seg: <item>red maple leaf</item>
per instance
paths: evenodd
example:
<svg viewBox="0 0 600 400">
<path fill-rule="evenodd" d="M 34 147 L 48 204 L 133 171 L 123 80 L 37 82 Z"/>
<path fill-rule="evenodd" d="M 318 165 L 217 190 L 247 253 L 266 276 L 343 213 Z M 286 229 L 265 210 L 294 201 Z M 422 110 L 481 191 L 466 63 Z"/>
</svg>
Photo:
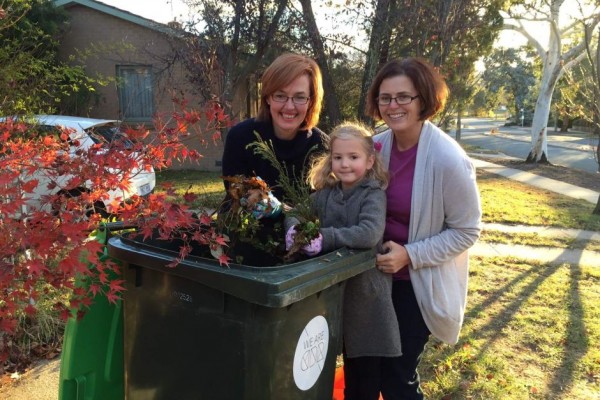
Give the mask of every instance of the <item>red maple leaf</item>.
<svg viewBox="0 0 600 400">
<path fill-rule="evenodd" d="M 37 311 L 36 307 L 31 304 L 29 304 L 24 308 L 24 311 L 28 316 L 32 316 L 36 314 L 37 312 Z"/>
<path fill-rule="evenodd" d="M 218 257 L 219 264 L 222 266 L 228 266 L 231 259 L 224 253 Z"/>
<path fill-rule="evenodd" d="M 200 216 L 200 222 L 202 225 L 209 226 L 212 222 L 212 217 L 205 212 L 203 212 Z"/>
<path fill-rule="evenodd" d="M 116 280 L 111 280 L 109 283 L 109 287 L 110 291 L 115 292 L 121 292 L 125 290 L 125 287 L 121 285 L 125 282 L 125 281 L 121 279 L 114 279 Z"/>
<path fill-rule="evenodd" d="M 184 201 L 187 203 L 193 203 L 198 199 L 198 195 L 194 193 L 192 193 L 186 192 L 183 197 Z"/>
<path fill-rule="evenodd" d="M 215 242 L 223 246 L 226 246 L 229 241 L 229 238 L 224 235 L 217 235 L 215 238 Z"/>
<path fill-rule="evenodd" d="M 0 311 L 0 335 L 14 335 L 16 320 L 12 317 L 19 313 L 34 314 L 38 303 L 28 301 L 51 295 L 50 287 L 72 291 L 70 298 L 79 318 L 96 296 L 104 295 L 111 302 L 117 301 L 124 288 L 118 265 L 106 258 L 101 258 L 104 245 L 87 236 L 101 220 L 97 214 L 86 219 L 85 211 L 92 204 L 112 198 L 106 194 L 110 191 L 127 189 L 132 170 L 149 172 L 170 166 L 173 161 L 196 161 L 202 156 L 197 150 L 188 148 L 182 140 L 196 140 L 196 149 L 207 144 L 206 137 L 216 136 L 222 127 L 230 126 L 231 121 L 220 104 L 209 101 L 201 110 L 186 110 L 188 103 L 186 99 L 175 99 L 176 111 L 168 115 L 157 115 L 153 129 L 142 126 L 125 128 L 134 146 L 126 151 L 118 141 L 110 145 L 96 144 L 87 149 L 82 148 L 83 142 L 76 139 L 69 142 L 69 131 L 60 132 L 60 139 L 32 132 L 32 128 L 21 122 L 8 119 L 0 123 L 0 198 L 11 200 L 0 204 L 0 213 L 13 216 L 22 212 L 25 201 L 22 194 L 42 190 L 48 191 L 39 199 L 44 207 L 51 208 L 58 200 L 61 212 L 45 210 L 32 210 L 25 220 L 5 218 L 0 226 L 0 260 L 17 260 L 9 262 L 0 261 L 0 292 L 5 294 Z M 193 219 L 187 206 L 169 204 L 170 199 L 179 197 L 172 187 L 165 192 L 155 193 L 143 199 L 135 196 L 124 205 L 117 197 L 108 208 L 124 223 L 137 225 L 137 234 L 143 237 L 159 236 L 167 241 L 180 234 L 185 244 L 173 266 L 189 253 L 192 239 L 207 244 L 215 241 L 211 217 L 203 214 L 199 220 Z M 55 309 L 65 319 L 72 315 L 69 305 L 58 302 Z M 197 195 L 191 190 L 183 197 L 190 202 L 197 201 Z M 63 194 L 76 188 L 80 193 L 73 197 Z M 34 289 L 44 282 L 48 286 L 38 294 Z M 230 259 L 223 255 L 218 261 L 226 266 Z M 39 179 L 39 172 L 42 167 L 48 180 Z M 58 190 L 64 190 L 62 196 L 54 195 Z M 198 135 L 185 135 L 193 129 Z M 74 282 L 86 282 L 76 287 Z M 28 257 L 22 257 L 26 248 Z M 226 242 L 218 238 L 221 245 Z"/>
<path fill-rule="evenodd" d="M 28 265 L 28 267 L 29 271 L 32 276 L 37 276 L 48 270 L 44 263 L 41 262 L 41 260 L 31 260 Z"/>
<path fill-rule="evenodd" d="M 16 319 L 8 318 L 0 318 L 0 331 L 2 332 L 6 332 L 10 334 L 14 334 L 17 326 L 17 322 Z"/>
<path fill-rule="evenodd" d="M 117 293 L 111 292 L 107 292 L 109 293 L 106 293 L 107 300 L 112 304 L 116 304 L 120 299 L 120 297 Z"/>
</svg>

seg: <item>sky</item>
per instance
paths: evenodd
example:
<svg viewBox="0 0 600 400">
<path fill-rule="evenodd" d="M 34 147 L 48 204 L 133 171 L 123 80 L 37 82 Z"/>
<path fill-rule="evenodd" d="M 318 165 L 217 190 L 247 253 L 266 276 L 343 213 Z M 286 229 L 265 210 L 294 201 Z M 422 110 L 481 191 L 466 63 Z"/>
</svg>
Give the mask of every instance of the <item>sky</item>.
<svg viewBox="0 0 600 400">
<path fill-rule="evenodd" d="M 182 0 L 98 0 L 104 3 L 141 16 L 158 22 L 165 23 L 175 20 L 184 21 L 189 20 L 188 16 L 189 10 Z M 507 46 L 512 44 L 518 47 L 525 43 L 525 39 L 520 35 L 513 33 L 506 32 L 502 34 L 502 43 L 506 43 Z"/>
<path fill-rule="evenodd" d="M 103 3 L 161 23 L 167 23 L 174 20 L 181 22 L 185 22 L 191 20 L 189 17 L 189 10 L 183 0 L 96 0 Z M 317 19 L 317 23 L 319 23 L 319 18 L 325 18 L 333 12 L 316 2 L 313 5 L 313 11 Z M 319 25 L 322 34 L 327 34 L 327 30 L 331 31 L 335 29 L 331 21 L 327 21 Z M 333 2 L 341 2 L 345 0 L 333 0 Z"/>
<path fill-rule="evenodd" d="M 176 19 L 177 21 L 184 22 L 190 20 L 189 15 L 189 9 L 182 0 L 98 0 L 98 1 L 158 22 L 167 23 Z M 328 14 L 324 6 L 320 6 L 314 3 L 313 10 L 317 19 L 321 16 Z M 321 28 L 326 28 L 332 24 L 329 22 Z M 341 0 L 333 0 L 336 1 L 343 1 Z"/>
<path fill-rule="evenodd" d="M 188 10 L 183 1 L 179 0 L 98 0 L 101 2 L 138 15 L 158 22 L 165 23 L 172 21 L 176 18 L 179 21 L 183 21 L 187 19 L 188 14 Z"/>
<path fill-rule="evenodd" d="M 189 20 L 188 15 L 188 9 L 182 0 L 98 0 L 104 3 L 162 23 L 166 23 L 174 20 L 183 21 Z M 526 43 L 525 38 L 518 33 L 505 31 L 501 33 L 498 45 L 504 47 L 518 47 Z M 566 0 L 563 8 L 567 10 L 572 8 L 568 3 L 574 3 L 576 0 Z M 547 32 L 542 39 L 541 43 L 544 45 L 547 37 Z M 324 11 L 315 9 L 315 15 Z M 539 30 L 532 31 L 541 34 Z"/>
</svg>

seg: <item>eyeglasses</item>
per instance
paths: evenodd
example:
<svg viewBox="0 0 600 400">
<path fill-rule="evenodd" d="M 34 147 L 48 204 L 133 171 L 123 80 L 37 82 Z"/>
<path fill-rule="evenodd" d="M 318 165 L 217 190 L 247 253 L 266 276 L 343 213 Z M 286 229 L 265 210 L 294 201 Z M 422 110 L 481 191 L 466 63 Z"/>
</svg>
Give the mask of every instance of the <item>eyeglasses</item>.
<svg viewBox="0 0 600 400">
<path fill-rule="evenodd" d="M 390 105 L 393 99 L 394 101 L 395 99 L 396 104 L 401 105 L 405 105 L 409 104 L 414 100 L 419 97 L 421 96 L 419 95 L 414 96 L 406 95 L 400 95 L 396 97 L 392 97 L 388 95 L 383 95 L 376 98 L 378 104 L 381 105 Z"/>
<path fill-rule="evenodd" d="M 287 96 L 283 94 L 273 94 L 271 97 L 273 101 L 280 103 L 286 103 L 291 98 L 293 103 L 299 105 L 304 105 L 308 103 L 309 99 L 309 97 L 301 95 L 289 96 Z"/>
</svg>

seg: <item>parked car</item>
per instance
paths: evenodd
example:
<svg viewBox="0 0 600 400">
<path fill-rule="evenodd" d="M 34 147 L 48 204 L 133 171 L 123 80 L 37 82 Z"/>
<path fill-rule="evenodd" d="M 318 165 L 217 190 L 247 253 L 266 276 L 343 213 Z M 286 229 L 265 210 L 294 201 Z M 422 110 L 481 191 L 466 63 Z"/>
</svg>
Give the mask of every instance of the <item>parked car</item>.
<svg viewBox="0 0 600 400">
<path fill-rule="evenodd" d="M 71 116 L 47 115 L 36 115 L 34 116 L 23 117 L 23 121 L 37 134 L 48 135 L 59 135 L 66 129 L 69 133 L 69 141 L 70 145 L 69 156 L 76 157 L 89 149 L 96 144 L 101 144 L 107 149 L 113 143 L 120 143 L 118 148 L 132 153 L 128 155 L 138 160 L 140 154 L 134 151 L 134 144 L 121 129 L 121 123 L 117 120 L 99 119 Z M 99 212 L 106 215 L 110 204 L 117 200 L 123 202 L 135 195 L 146 196 L 154 190 L 156 182 L 155 172 L 152 168 L 146 169 L 141 167 L 138 162 L 138 166 L 131 169 L 128 184 L 122 187 L 109 190 L 106 198 L 95 202 L 86 212 Z M 32 193 L 27 194 L 26 206 L 21 210 L 22 214 L 27 215 L 32 211 L 37 210 L 53 207 L 46 202 L 48 195 L 61 194 L 72 197 L 80 195 L 90 189 L 90 182 L 85 182 L 81 187 L 69 188 L 65 186 L 69 181 L 69 176 L 60 176 L 60 179 L 53 179 L 57 184 L 48 185 L 50 178 L 41 170 L 28 179 L 36 179 L 40 182 Z M 6 121 L 7 117 L 1 117 L 0 122 Z"/>
</svg>

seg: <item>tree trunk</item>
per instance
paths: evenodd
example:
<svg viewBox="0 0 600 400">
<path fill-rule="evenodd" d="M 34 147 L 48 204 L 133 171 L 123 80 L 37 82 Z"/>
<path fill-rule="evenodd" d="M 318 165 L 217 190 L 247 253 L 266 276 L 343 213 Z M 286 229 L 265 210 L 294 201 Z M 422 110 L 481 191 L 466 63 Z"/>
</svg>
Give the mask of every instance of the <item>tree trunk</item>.
<svg viewBox="0 0 600 400">
<path fill-rule="evenodd" d="M 594 133 L 596 134 L 598 141 L 596 147 L 596 160 L 598 164 L 598 173 L 600 173 L 600 116 L 597 111 L 594 114 Z M 600 195 L 597 202 L 594 211 L 593 209 L 593 214 L 600 215 Z M 600 54 L 600 49 L 598 49 L 598 53 Z"/>
<path fill-rule="evenodd" d="M 548 161 L 547 152 L 547 123 L 549 116 L 552 97 L 556 83 L 560 75 L 561 69 L 560 58 L 560 54 L 555 44 L 546 54 L 544 59 L 544 63 L 538 98 L 537 99 L 531 129 L 531 138 L 532 148 L 526 160 L 534 163 Z"/>
<path fill-rule="evenodd" d="M 594 60 L 588 52 L 592 66 L 595 66 L 595 72 L 594 81 L 595 85 L 594 98 L 593 131 L 597 138 L 598 139 L 596 147 L 596 160 L 598 164 L 598 173 L 600 173 L 600 107 L 598 104 L 600 97 L 600 36 L 597 35 L 597 40 L 595 58 L 595 63 Z M 596 215 L 600 215 L 600 195 L 599 197 L 597 203 L 592 213 Z M 598 29 L 598 34 L 600 35 L 600 26 Z"/>
<path fill-rule="evenodd" d="M 570 120 L 568 110 L 563 116 L 562 120 L 561 131 L 562 132 L 568 132 Z"/>
<path fill-rule="evenodd" d="M 241 17 L 244 12 L 243 5 L 244 1 L 236 0 L 234 23 L 235 31 L 232 41 L 229 45 L 224 43 L 220 46 L 219 59 L 223 67 L 223 92 L 227 94 L 226 100 L 231 105 L 239 87 L 248 85 L 248 77 L 257 70 L 264 58 L 269 58 L 271 54 L 277 52 L 270 45 L 279 26 L 281 18 L 287 6 L 287 0 L 281 0 L 277 2 L 277 8 L 270 21 L 266 24 L 261 25 L 261 33 L 257 35 L 260 39 L 255 45 L 255 52 L 252 57 L 246 57 L 242 60 L 241 54 L 245 53 L 238 47 L 242 46 L 239 33 Z"/>
<path fill-rule="evenodd" d="M 339 102 L 335 90 L 333 79 L 328 65 L 322 38 L 316 23 L 310 0 L 299 0 L 302 6 L 304 19 L 306 22 L 306 26 L 311 42 L 311 44 L 316 56 L 316 60 L 320 68 L 322 73 L 325 96 L 325 107 L 327 111 L 329 125 L 334 126 L 341 122 L 342 117 Z"/>
<path fill-rule="evenodd" d="M 596 146 L 596 160 L 598 164 L 598 171 L 596 172 L 600 173 L 600 133 L 597 134 L 598 140 L 598 142 Z"/>
<path fill-rule="evenodd" d="M 235 95 L 236 83 L 236 78 L 234 75 L 235 67 L 238 63 L 238 58 L 237 58 L 239 43 L 241 24 L 241 19 L 243 12 L 243 1 L 237 0 L 235 3 L 235 15 L 233 20 L 234 32 L 229 46 L 225 45 L 219 45 L 218 54 L 223 61 L 222 64 L 224 66 L 223 71 L 222 84 L 223 92 L 222 97 L 225 104 L 233 104 L 233 99 Z"/>
<path fill-rule="evenodd" d="M 461 141 L 461 130 L 462 120 L 461 115 L 462 113 L 460 107 L 457 112 L 457 118 L 455 138 L 456 141 L 459 142 Z"/>
<path fill-rule="evenodd" d="M 386 25 L 387 17 L 390 5 L 390 0 L 378 0 L 377 3 L 374 18 L 372 22 L 372 29 L 366 59 L 365 67 L 362 82 L 358 108 L 358 119 L 371 123 L 371 119 L 365 116 L 365 107 L 368 90 L 380 64 L 386 60 L 381 60 L 382 45 L 388 41 L 389 43 L 389 37 L 386 37 L 388 30 Z"/>
</svg>

